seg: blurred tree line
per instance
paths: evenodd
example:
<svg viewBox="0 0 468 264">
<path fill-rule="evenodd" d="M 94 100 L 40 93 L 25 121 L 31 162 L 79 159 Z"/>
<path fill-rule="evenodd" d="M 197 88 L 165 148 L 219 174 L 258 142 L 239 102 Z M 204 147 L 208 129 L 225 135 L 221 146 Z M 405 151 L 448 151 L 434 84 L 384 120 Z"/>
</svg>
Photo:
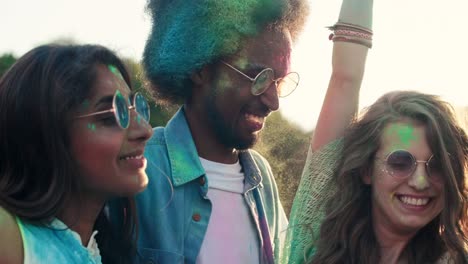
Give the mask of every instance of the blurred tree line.
<svg viewBox="0 0 468 264">
<path fill-rule="evenodd" d="M 14 55 L 10 53 L 5 53 L 7 54 L 0 55 L 0 77 L 2 76 L 17 59 Z"/>
<path fill-rule="evenodd" d="M 311 133 L 302 131 L 299 127 L 293 124 L 283 117 L 280 112 L 275 112 L 268 118 L 259 142 L 254 149 L 263 155 L 269 162 L 271 166 L 277 182 L 281 200 L 287 215 L 289 215 L 290 210 L 303 168 L 308 148 L 308 143 Z M 151 109 L 151 118 L 150 122 L 153 127 L 158 126 L 164 126 L 169 119 L 177 110 L 178 106 L 161 106 L 153 102 L 150 103 Z M 149 95 L 143 88 L 145 84 L 143 70 L 140 64 L 134 60 L 126 58 L 125 61 L 131 74 L 134 89 L 139 90 Z M 0 78 L 17 59 L 12 53 L 0 55 Z"/>
<path fill-rule="evenodd" d="M 272 168 L 278 187 L 281 200 L 287 216 L 289 216 L 290 209 L 297 189 L 305 162 L 309 144 L 309 140 L 312 134 L 311 132 L 305 132 L 295 125 L 290 122 L 277 111 L 270 115 L 267 120 L 265 127 L 261 133 L 260 141 L 254 148 L 268 160 Z"/>
</svg>

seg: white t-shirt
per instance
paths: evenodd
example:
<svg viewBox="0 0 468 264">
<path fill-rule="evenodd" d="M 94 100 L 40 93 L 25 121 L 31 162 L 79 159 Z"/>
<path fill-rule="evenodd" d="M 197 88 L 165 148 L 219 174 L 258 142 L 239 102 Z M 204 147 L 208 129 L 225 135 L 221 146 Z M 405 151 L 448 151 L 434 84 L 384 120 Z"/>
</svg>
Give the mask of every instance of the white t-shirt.
<svg viewBox="0 0 468 264">
<path fill-rule="evenodd" d="M 232 164 L 224 164 L 215 162 L 200 158 L 201 163 L 205 170 L 209 188 L 207 194 L 212 204 L 212 210 L 206 234 L 197 259 L 197 264 L 220 264 L 259 263 L 259 242 L 256 230 L 255 225 L 251 219 L 249 208 L 244 199 L 243 193 L 244 185 L 244 176 L 241 170 L 241 166 L 239 162 Z"/>
</svg>

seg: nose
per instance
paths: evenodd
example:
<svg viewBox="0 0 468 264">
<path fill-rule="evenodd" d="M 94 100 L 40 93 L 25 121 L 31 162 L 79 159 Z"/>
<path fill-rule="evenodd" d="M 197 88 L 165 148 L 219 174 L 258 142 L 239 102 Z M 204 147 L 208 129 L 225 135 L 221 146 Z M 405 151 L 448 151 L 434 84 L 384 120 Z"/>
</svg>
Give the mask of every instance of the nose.
<svg viewBox="0 0 468 264">
<path fill-rule="evenodd" d="M 263 104 L 268 107 L 271 111 L 275 111 L 279 109 L 279 100 L 277 88 L 277 85 L 275 81 L 273 81 L 265 92 L 260 95 L 260 99 Z"/>
<path fill-rule="evenodd" d="M 151 137 L 153 133 L 153 131 L 151 125 L 140 115 L 134 110 L 136 109 L 132 109 L 131 112 L 131 117 L 130 124 L 128 128 L 128 135 L 130 140 L 133 140 L 142 141 L 146 143 Z"/>
<path fill-rule="evenodd" d="M 426 164 L 424 163 L 418 163 L 416 169 L 412 175 L 409 178 L 408 185 L 417 190 L 423 190 L 429 187 L 429 180 L 428 175 L 426 169 Z"/>
</svg>

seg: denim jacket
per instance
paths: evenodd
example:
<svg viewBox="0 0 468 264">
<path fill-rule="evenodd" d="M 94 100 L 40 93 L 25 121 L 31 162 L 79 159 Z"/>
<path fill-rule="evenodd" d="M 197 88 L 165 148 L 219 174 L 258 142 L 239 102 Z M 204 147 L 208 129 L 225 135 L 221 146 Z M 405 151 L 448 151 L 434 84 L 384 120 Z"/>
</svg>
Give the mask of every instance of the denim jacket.
<svg viewBox="0 0 468 264">
<path fill-rule="evenodd" d="M 201 247 L 208 225 L 212 208 L 211 202 L 207 197 L 208 183 L 195 146 L 184 112 L 182 107 L 168 123 L 166 127 L 158 127 L 154 129 L 154 135 L 148 142 L 145 154 L 148 161 L 147 170 L 149 181 L 148 188 L 136 197 L 138 213 L 138 245 L 139 263 L 195 263 Z M 245 201 L 250 208 L 252 219 L 256 224 L 260 246 L 261 263 L 271 263 L 273 258 L 279 261 L 279 255 L 285 233 L 287 226 L 287 220 L 278 196 L 278 191 L 269 164 L 261 155 L 252 150 L 240 151 L 239 158 L 245 177 L 244 193 Z"/>
</svg>

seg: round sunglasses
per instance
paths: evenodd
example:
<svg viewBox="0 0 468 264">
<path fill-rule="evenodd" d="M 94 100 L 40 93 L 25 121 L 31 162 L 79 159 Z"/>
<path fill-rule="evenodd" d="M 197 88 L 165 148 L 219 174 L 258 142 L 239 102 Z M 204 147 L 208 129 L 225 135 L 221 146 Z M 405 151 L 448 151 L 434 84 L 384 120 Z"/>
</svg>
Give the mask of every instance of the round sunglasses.
<svg viewBox="0 0 468 264">
<path fill-rule="evenodd" d="M 129 101 L 123 96 L 119 90 L 117 90 L 113 96 L 112 104 L 112 108 L 108 110 L 100 111 L 88 114 L 77 116 L 77 118 L 82 118 L 92 116 L 99 115 L 112 112 L 113 113 L 118 125 L 123 129 L 128 128 L 130 123 L 130 110 L 133 109 L 147 122 L 149 123 L 150 115 L 150 108 L 148 102 L 142 94 L 137 92 L 132 97 L 132 103 L 133 104 L 129 105 Z"/>
<path fill-rule="evenodd" d="M 440 162 L 433 155 L 426 161 L 417 160 L 411 153 L 405 150 L 396 150 L 387 155 L 387 156 L 384 160 L 385 167 L 384 170 L 389 174 L 397 178 L 406 178 L 413 174 L 417 167 L 418 163 L 425 163 L 426 172 L 429 178 L 429 179 L 436 180 L 440 181 L 442 177 L 443 173 L 442 167 Z"/>
<path fill-rule="evenodd" d="M 269 68 L 264 68 L 261 72 L 257 74 L 255 78 L 252 78 L 238 69 L 224 61 L 220 61 L 225 65 L 237 72 L 248 79 L 252 82 L 251 87 L 251 93 L 255 96 L 261 95 L 263 93 L 274 83 L 279 97 L 285 97 L 291 94 L 297 87 L 299 83 L 299 74 L 296 72 L 290 72 L 282 78 L 274 79 L 274 73 L 273 69 Z"/>
</svg>

